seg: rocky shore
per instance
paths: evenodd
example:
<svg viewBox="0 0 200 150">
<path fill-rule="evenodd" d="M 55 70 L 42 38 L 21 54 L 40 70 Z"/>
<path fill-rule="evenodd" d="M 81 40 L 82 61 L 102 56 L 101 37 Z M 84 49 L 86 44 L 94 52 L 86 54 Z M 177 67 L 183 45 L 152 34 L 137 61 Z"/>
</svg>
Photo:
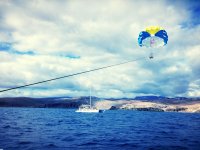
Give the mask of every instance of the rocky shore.
<svg viewBox="0 0 200 150">
<path fill-rule="evenodd" d="M 113 104 L 112 101 L 104 100 L 106 101 L 97 102 L 96 105 L 97 108 L 104 109 L 116 110 L 118 109 L 127 110 L 144 111 L 148 111 L 165 112 L 187 112 L 196 113 L 200 113 L 200 101 L 184 103 L 174 104 L 167 104 L 156 102 L 148 102 L 137 100 L 122 101 L 121 99 L 118 103 L 116 100 Z M 105 106 L 107 107 L 104 107 Z"/>
<path fill-rule="evenodd" d="M 186 98 L 182 97 L 174 98 L 159 97 L 153 96 L 149 96 L 147 97 L 137 97 L 134 99 L 123 98 L 121 99 L 103 99 L 96 97 L 92 97 L 93 101 L 93 105 L 100 109 L 109 110 L 119 110 L 117 109 L 125 110 L 146 111 L 168 112 L 183 112 L 200 113 L 200 98 Z M 87 97 L 59 97 L 41 98 L 19 97 L 14 97 L 0 98 L 0 107 L 23 107 L 44 108 L 78 108 L 80 105 L 85 104 L 89 104 L 89 96 L 85 96 Z"/>
</svg>

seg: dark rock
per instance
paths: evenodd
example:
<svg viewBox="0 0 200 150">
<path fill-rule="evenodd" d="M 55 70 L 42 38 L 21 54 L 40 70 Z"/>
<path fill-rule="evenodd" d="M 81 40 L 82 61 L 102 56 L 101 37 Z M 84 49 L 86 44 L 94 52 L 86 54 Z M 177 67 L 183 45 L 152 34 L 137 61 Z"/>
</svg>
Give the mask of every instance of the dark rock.
<svg viewBox="0 0 200 150">
<path fill-rule="evenodd" d="M 166 109 L 166 111 L 176 112 L 183 111 L 184 111 L 188 108 L 178 107 L 180 108 L 170 109 Z"/>
<path fill-rule="evenodd" d="M 152 111 L 159 112 L 163 112 L 165 111 L 159 108 L 147 107 L 149 108 L 135 108 L 135 110 L 140 111 Z"/>
<path fill-rule="evenodd" d="M 116 110 L 119 109 L 115 106 L 110 106 L 112 107 L 108 110 Z"/>
<path fill-rule="evenodd" d="M 199 113 L 200 113 L 200 109 L 194 112 Z"/>
</svg>

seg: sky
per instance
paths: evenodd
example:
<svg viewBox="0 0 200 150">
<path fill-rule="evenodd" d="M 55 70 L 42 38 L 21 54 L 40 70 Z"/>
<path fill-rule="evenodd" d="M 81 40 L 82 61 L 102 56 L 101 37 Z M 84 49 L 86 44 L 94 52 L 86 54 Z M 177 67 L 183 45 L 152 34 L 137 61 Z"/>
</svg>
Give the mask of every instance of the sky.
<svg viewBox="0 0 200 150">
<path fill-rule="evenodd" d="M 30 1 L 20 0 L 6 0 L 0 2 L 0 90 L 13 87 L 36 82 L 91 69 L 140 58 L 145 56 L 145 59 L 103 70 L 32 86 L 24 88 L 0 93 L 0 97 L 24 96 L 37 97 L 66 96 L 84 96 L 88 95 L 91 87 L 93 96 L 104 97 L 120 98 L 124 97 L 131 98 L 136 96 L 149 95 L 176 97 L 182 96 L 189 97 L 200 97 L 200 22 L 199 16 L 200 12 L 200 2 L 196 0 L 106 0 L 99 1 L 95 0 L 34 0 Z M 139 46 L 137 42 L 139 33 L 149 26 L 157 25 L 162 27 L 167 31 L 169 39 L 168 44 L 158 49 L 148 49 Z M 154 53 L 154 59 L 148 59 L 150 51 Z"/>
</svg>

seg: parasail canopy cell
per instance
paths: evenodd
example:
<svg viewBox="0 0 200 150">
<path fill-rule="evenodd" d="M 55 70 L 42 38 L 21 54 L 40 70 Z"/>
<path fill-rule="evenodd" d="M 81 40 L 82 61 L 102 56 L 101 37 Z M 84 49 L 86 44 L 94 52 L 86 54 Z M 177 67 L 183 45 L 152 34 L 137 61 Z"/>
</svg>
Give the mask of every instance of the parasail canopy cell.
<svg viewBox="0 0 200 150">
<path fill-rule="evenodd" d="M 139 46 L 143 47 L 144 46 L 150 48 L 148 47 L 152 48 L 156 48 L 161 47 L 167 44 L 168 40 L 168 36 L 166 31 L 161 27 L 157 26 L 150 26 L 145 29 L 145 31 L 141 31 L 138 38 L 138 42 Z"/>
</svg>

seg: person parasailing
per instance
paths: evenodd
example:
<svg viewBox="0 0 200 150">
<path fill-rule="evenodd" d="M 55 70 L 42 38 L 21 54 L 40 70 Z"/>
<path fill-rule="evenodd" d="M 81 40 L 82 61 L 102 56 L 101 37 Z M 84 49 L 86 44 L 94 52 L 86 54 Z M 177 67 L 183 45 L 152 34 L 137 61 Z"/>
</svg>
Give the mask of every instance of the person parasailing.
<svg viewBox="0 0 200 150">
<path fill-rule="evenodd" d="M 158 26 L 150 26 L 145 29 L 145 31 L 141 31 L 138 38 L 138 43 L 140 47 L 144 47 L 152 49 L 149 51 L 151 51 L 149 55 L 149 58 L 152 59 L 154 58 L 153 52 L 152 48 L 153 49 L 159 48 L 167 44 L 168 40 L 168 36 L 167 33 L 162 27 Z"/>
</svg>

